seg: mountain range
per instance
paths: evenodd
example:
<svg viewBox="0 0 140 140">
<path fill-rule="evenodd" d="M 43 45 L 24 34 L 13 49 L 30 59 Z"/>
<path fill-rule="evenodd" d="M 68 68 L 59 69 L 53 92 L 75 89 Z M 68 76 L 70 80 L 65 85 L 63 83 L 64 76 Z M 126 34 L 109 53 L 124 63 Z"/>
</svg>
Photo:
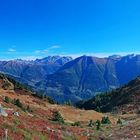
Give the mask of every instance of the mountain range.
<svg viewBox="0 0 140 140">
<path fill-rule="evenodd" d="M 80 100 L 85 100 L 90 98 L 99 93 L 111 90 L 119 87 L 127 83 L 131 80 L 135 78 L 140 75 L 140 55 L 130 55 L 122 57 L 118 56 L 114 55 L 116 56 L 112 56 L 105 58 L 100 58 L 88 56 L 82 56 L 71 61 L 67 63 L 54 73 L 55 74 L 48 75 L 46 79 L 36 84 L 36 86 L 40 88 L 41 89 L 45 89 L 46 94 L 50 96 L 57 101 L 62 103 L 66 101 L 71 100 L 72 102 L 76 102 Z"/>
<path fill-rule="evenodd" d="M 48 74 L 52 74 L 53 73 L 57 70 L 63 65 L 73 59 L 70 57 L 51 56 L 50 56 L 47 57 L 42 59 L 38 59 L 30 61 L 18 59 L 16 60 L 4 61 L 0 61 L 0 71 L 10 75 L 16 79 L 21 82 L 29 85 L 33 87 L 34 87 L 35 83 L 40 82 L 38 81 L 44 80 L 44 79 Z"/>
<path fill-rule="evenodd" d="M 95 95 L 99 93 L 108 91 L 119 87 L 127 83 L 131 80 L 135 78 L 140 75 L 140 55 L 132 55 L 122 56 L 114 55 L 109 57 L 101 58 L 89 56 L 82 56 L 75 59 L 74 60 L 70 57 L 50 56 L 42 59 L 38 59 L 33 61 L 18 60 L 6 61 L 0 61 L 0 71 L 11 75 L 20 82 L 25 83 L 40 91 L 44 91 L 40 94 L 45 94 L 51 97 L 60 103 L 64 103 L 66 101 L 70 101 L 74 103 L 81 100 L 85 100 L 89 99 Z"/>
</svg>

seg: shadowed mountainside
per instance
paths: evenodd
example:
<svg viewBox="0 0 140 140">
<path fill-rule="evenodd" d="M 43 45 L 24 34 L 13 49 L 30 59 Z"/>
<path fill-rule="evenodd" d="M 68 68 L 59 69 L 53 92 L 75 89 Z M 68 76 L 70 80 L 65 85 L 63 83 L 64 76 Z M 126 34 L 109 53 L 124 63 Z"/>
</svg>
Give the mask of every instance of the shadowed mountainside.
<svg viewBox="0 0 140 140">
<path fill-rule="evenodd" d="M 140 109 L 140 77 L 139 77 L 134 80 L 133 80 L 126 85 L 122 87 L 107 93 L 101 94 L 98 95 L 87 101 L 82 101 L 78 103 L 77 104 L 78 107 L 88 109 L 99 110 L 103 112 L 108 112 L 115 111 L 123 113 L 139 113 Z"/>
<path fill-rule="evenodd" d="M 36 84 L 36 86 L 45 91 L 48 96 L 50 96 L 57 101 L 61 103 L 70 100 L 73 102 L 76 102 L 82 99 L 88 99 L 92 97 L 98 93 L 103 92 L 114 89 L 120 86 L 125 84 L 139 75 L 140 75 L 140 56 L 129 55 L 124 57 L 116 56 L 111 56 L 107 58 L 101 58 L 86 56 L 79 57 L 74 60 L 67 63 L 63 66 L 57 71 L 53 74 L 47 76 L 45 80 L 40 82 Z"/>
</svg>

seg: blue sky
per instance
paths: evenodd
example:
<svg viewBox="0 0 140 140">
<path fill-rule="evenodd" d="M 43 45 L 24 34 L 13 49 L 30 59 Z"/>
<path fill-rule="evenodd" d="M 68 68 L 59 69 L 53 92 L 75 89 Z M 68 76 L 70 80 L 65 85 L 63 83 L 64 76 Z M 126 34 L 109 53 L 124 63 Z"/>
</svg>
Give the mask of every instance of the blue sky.
<svg viewBox="0 0 140 140">
<path fill-rule="evenodd" d="M 140 0 L 0 0 L 0 59 L 24 58 L 28 59 L 44 57 L 48 55 L 68 55 L 77 56 L 85 54 L 90 55 L 94 55 L 103 56 L 113 54 L 139 53 L 140 43 Z"/>
</svg>

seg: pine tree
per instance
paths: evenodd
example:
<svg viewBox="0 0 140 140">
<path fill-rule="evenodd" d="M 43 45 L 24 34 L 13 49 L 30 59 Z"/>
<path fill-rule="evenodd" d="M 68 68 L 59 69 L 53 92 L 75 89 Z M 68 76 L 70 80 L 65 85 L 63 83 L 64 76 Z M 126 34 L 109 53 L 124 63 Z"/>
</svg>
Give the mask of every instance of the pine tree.
<svg viewBox="0 0 140 140">
<path fill-rule="evenodd" d="M 23 108 L 23 106 L 19 99 L 15 99 L 11 102 L 18 107 Z"/>
<path fill-rule="evenodd" d="M 57 111 L 55 113 L 54 111 L 54 116 L 52 120 L 55 121 L 59 122 L 60 123 L 64 123 L 64 120 L 60 113 Z"/>
<path fill-rule="evenodd" d="M 93 120 L 90 120 L 88 125 L 89 127 L 93 127 L 94 125 L 94 124 Z"/>
<path fill-rule="evenodd" d="M 4 101 L 4 102 L 9 103 L 10 101 L 9 97 L 5 96 Z"/>
<path fill-rule="evenodd" d="M 101 121 L 102 124 L 110 124 L 111 122 L 109 118 L 110 117 L 103 117 Z"/>
<path fill-rule="evenodd" d="M 99 130 L 101 126 L 101 124 L 100 120 L 97 120 L 96 123 L 96 129 Z"/>
</svg>

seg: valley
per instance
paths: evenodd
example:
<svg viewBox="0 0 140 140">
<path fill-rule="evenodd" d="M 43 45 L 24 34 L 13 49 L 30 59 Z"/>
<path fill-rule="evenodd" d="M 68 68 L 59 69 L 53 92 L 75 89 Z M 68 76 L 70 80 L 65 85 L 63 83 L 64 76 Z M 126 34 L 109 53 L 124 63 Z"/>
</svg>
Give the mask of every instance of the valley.
<svg viewBox="0 0 140 140">
<path fill-rule="evenodd" d="M 107 57 L 102 58 L 91 56 L 83 56 L 73 59 L 71 57 L 63 56 L 64 57 L 58 56 L 49 56 L 41 59 L 31 60 L 33 61 L 22 60 L 0 61 L 0 71 L 7 74 L 16 80 L 23 84 L 30 86 L 33 90 L 38 91 L 43 95 L 49 96 L 57 102 L 62 104 L 66 102 L 70 101 L 75 104 L 77 102 L 83 100 L 87 100 L 91 98 L 97 94 L 100 93 L 113 90 L 122 86 L 135 78 L 140 75 L 140 55 L 133 55 L 119 56 L 114 55 Z"/>
<path fill-rule="evenodd" d="M 140 140 L 140 0 L 0 0 L 0 140 Z"/>
<path fill-rule="evenodd" d="M 66 105 L 51 104 L 47 98 L 41 99 L 37 97 L 30 91 L 26 89 L 19 84 L 21 86 L 16 86 L 8 80 L 6 76 L 1 75 L 0 102 L 3 108 L 8 115 L 6 118 L 1 113 L 0 118 L 0 137 L 1 139 L 5 137 L 5 130 L 8 129 L 8 139 L 11 140 L 19 140 L 17 139 L 23 140 L 64 140 L 116 140 L 120 139 L 121 140 L 126 139 L 135 140 L 139 140 L 140 136 L 140 121 L 139 114 L 133 113 L 123 114 L 101 113 L 91 110 L 78 109 L 72 106 Z M 58 111 L 64 120 L 64 123 L 57 121 L 53 121 L 54 113 Z M 106 124 L 101 123 L 98 129 L 96 121 L 99 120 L 101 121 L 105 116 L 108 116 L 111 122 Z M 122 123 L 117 124 L 118 118 L 121 118 Z M 18 105 L 17 102 L 13 103 L 15 99 L 19 99 Z M 91 120 L 93 121 L 93 125 L 89 125 Z M 4 85 L 6 80 L 8 84 Z"/>
</svg>

